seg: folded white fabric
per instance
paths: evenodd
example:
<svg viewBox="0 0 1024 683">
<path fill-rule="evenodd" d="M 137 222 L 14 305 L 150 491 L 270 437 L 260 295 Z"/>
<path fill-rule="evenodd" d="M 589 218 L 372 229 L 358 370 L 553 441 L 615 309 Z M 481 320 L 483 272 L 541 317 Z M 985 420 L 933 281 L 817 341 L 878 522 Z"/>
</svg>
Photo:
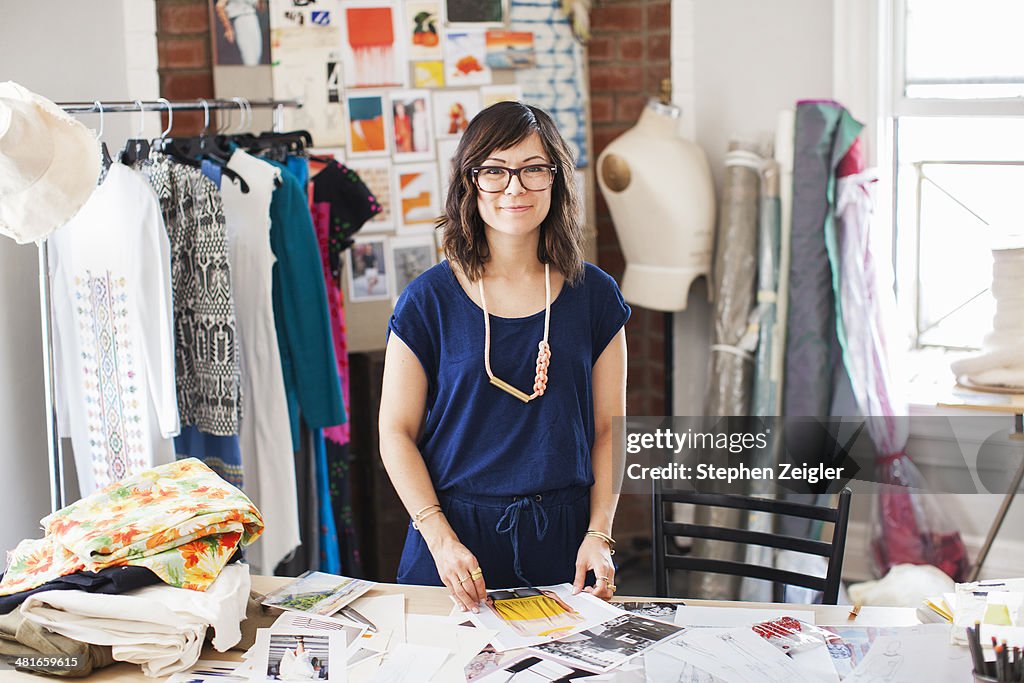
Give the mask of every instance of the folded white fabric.
<svg viewBox="0 0 1024 683">
<path fill-rule="evenodd" d="M 46 591 L 29 596 L 19 608 L 25 618 L 61 635 L 86 643 L 111 646 L 114 660 L 140 664 L 146 676 L 162 677 L 187 669 L 199 659 L 207 627 L 214 627 L 213 647 L 222 652 L 237 644 L 241 638 L 239 624 L 244 619 L 251 583 L 248 565 L 232 564 L 227 566 L 205 592 L 176 588 L 162 584 L 134 590 L 121 595 L 105 595 L 74 591 Z"/>
</svg>

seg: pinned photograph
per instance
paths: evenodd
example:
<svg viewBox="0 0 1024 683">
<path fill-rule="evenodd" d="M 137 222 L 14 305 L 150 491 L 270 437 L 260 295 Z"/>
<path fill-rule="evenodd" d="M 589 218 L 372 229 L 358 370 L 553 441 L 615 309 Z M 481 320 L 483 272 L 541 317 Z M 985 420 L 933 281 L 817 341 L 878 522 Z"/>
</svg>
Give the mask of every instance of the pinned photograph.
<svg viewBox="0 0 1024 683">
<path fill-rule="evenodd" d="M 503 590 L 488 591 L 484 609 L 469 618 L 482 627 L 498 631 L 498 635 L 492 644 L 497 652 L 549 642 L 598 625 L 623 614 L 620 610 L 587 593 L 573 595 L 571 584 L 561 584 L 556 586 L 526 587 Z"/>
<path fill-rule="evenodd" d="M 490 68 L 500 70 L 510 70 L 534 68 L 536 61 L 533 32 L 525 31 L 489 30 L 485 33 L 486 51 L 486 63 Z"/>
<path fill-rule="evenodd" d="M 490 84 L 492 79 L 491 71 L 486 62 L 486 46 L 484 29 L 467 28 L 447 31 L 445 35 L 444 51 L 445 55 L 445 80 L 448 87 L 454 87 Z"/>
<path fill-rule="evenodd" d="M 413 63 L 413 85 L 417 88 L 439 88 L 444 87 L 445 83 L 444 76 L 444 62 L 441 60 L 429 60 L 427 61 L 418 61 Z"/>
<path fill-rule="evenodd" d="M 459 137 L 468 126 L 469 122 L 481 109 L 481 97 L 478 89 L 468 89 L 464 90 L 445 90 L 433 92 L 433 98 L 435 122 L 435 133 L 437 138 L 446 138 Z"/>
<path fill-rule="evenodd" d="M 270 629 L 258 629 L 252 656 L 252 670 L 250 681 L 308 681 L 312 680 L 342 683 L 346 681 L 346 656 L 343 636 L 338 633 L 329 633 L 296 629 L 287 631 L 274 631 Z"/>
<path fill-rule="evenodd" d="M 441 36 L 440 29 L 442 25 L 441 12 L 441 3 L 437 0 L 411 1 L 404 3 L 404 14 L 403 33 L 408 42 L 408 58 L 414 60 L 441 59 L 443 55 L 441 47 Z"/>
<path fill-rule="evenodd" d="M 430 233 L 440 212 L 439 186 L 437 176 L 437 167 L 435 163 L 395 165 L 395 191 L 397 195 L 397 203 L 400 233 Z"/>
<path fill-rule="evenodd" d="M 431 119 L 430 94 L 428 90 L 393 90 L 390 95 L 394 158 L 396 162 L 411 161 L 422 161 L 434 158 L 434 144 L 433 127 Z"/>
<path fill-rule="evenodd" d="M 395 216 L 393 208 L 392 173 L 392 166 L 390 160 L 386 158 L 359 158 L 346 160 L 346 166 L 355 172 L 366 185 L 375 199 L 382 207 L 382 211 L 373 217 L 362 226 L 361 233 L 385 232 L 393 229 L 395 225 Z"/>
<path fill-rule="evenodd" d="M 347 88 L 380 87 L 401 87 L 406 85 L 407 68 L 402 43 L 398 40 L 399 24 L 396 11 L 390 2 L 361 2 L 345 6 L 343 13 L 345 28 L 343 39 L 345 72 L 344 81 Z"/>
<path fill-rule="evenodd" d="M 650 648 L 682 631 L 683 627 L 633 614 L 625 614 L 601 624 L 553 642 L 538 645 L 533 648 L 545 656 L 553 658 L 570 666 L 584 669 L 597 673 L 602 673 L 619 666 Z"/>
<path fill-rule="evenodd" d="M 463 24 L 501 26 L 505 24 L 508 16 L 508 0 L 446 0 L 445 4 L 446 18 L 447 23 L 453 25 Z"/>
<path fill-rule="evenodd" d="M 263 605 L 323 616 L 331 615 L 372 588 L 374 582 L 314 571 L 308 571 L 264 597 Z"/>
<path fill-rule="evenodd" d="M 386 109 L 386 99 L 384 93 L 367 93 L 358 92 L 348 94 L 346 101 L 347 122 L 346 130 L 348 158 L 356 158 L 362 156 L 377 156 L 390 154 L 390 137 L 388 133 L 388 119 Z"/>
<path fill-rule="evenodd" d="M 214 63 L 220 66 L 257 66 L 270 64 L 270 37 L 269 0 L 211 0 L 213 11 L 213 20 L 210 25 L 214 35 Z"/>
<path fill-rule="evenodd" d="M 481 95 L 481 108 L 485 108 L 490 106 L 499 102 L 508 101 L 521 102 L 523 99 L 523 92 L 521 86 L 512 84 L 513 85 L 501 85 L 485 86 L 480 89 Z"/>
<path fill-rule="evenodd" d="M 386 243 L 384 236 L 371 238 L 358 238 L 346 252 L 349 293 L 349 298 L 352 302 L 383 300 L 391 298 L 387 274 Z"/>
<path fill-rule="evenodd" d="M 436 264 L 436 250 L 433 237 L 429 234 L 420 236 L 395 237 L 390 239 L 392 266 L 395 287 L 393 296 L 396 300 L 408 284 L 421 274 Z"/>
</svg>

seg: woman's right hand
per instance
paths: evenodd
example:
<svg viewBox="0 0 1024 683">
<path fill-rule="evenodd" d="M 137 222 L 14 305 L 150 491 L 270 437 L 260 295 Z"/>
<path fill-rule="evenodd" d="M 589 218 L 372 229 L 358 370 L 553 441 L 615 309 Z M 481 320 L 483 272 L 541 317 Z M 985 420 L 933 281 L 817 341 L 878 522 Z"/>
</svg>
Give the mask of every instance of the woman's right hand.
<svg viewBox="0 0 1024 683">
<path fill-rule="evenodd" d="M 479 612 L 479 605 L 486 597 L 486 585 L 477 560 L 471 551 L 461 543 L 449 527 L 447 532 L 427 541 L 440 577 L 462 611 Z M 475 573 L 477 578 L 472 578 Z"/>
</svg>

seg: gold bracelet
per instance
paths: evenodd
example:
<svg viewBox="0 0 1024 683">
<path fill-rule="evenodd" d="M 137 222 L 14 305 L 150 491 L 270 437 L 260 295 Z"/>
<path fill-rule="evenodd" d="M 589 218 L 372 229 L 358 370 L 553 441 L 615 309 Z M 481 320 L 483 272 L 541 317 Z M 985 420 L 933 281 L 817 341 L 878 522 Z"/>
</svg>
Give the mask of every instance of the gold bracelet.
<svg viewBox="0 0 1024 683">
<path fill-rule="evenodd" d="M 441 509 L 439 504 L 432 504 L 423 507 L 411 517 L 415 520 L 420 520 L 423 513 L 433 508 Z"/>
<path fill-rule="evenodd" d="M 610 536 L 598 530 L 588 529 L 585 536 L 592 536 L 603 540 L 609 547 L 612 555 L 615 555 L 615 540 Z"/>
<path fill-rule="evenodd" d="M 424 514 L 419 514 L 418 512 L 417 518 L 413 521 L 412 525 L 414 529 L 419 530 L 421 525 L 423 521 L 435 514 L 442 513 L 440 506 L 433 506 L 434 508 Z"/>
</svg>

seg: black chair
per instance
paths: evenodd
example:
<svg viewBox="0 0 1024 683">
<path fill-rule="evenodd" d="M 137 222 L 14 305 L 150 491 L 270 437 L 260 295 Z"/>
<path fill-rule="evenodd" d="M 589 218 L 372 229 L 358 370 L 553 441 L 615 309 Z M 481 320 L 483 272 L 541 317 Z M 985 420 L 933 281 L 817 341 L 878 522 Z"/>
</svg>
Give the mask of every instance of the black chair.
<svg viewBox="0 0 1024 683">
<path fill-rule="evenodd" d="M 653 556 L 656 596 L 669 598 L 668 586 L 669 570 L 675 569 L 731 575 L 767 580 L 775 583 L 774 600 L 781 601 L 785 584 L 823 591 L 823 604 L 837 604 L 852 493 L 847 487 L 839 494 L 837 508 L 789 501 L 726 494 L 662 491 L 657 484 L 654 489 L 653 530 Z M 673 522 L 666 514 L 666 506 L 674 503 L 731 508 L 746 511 L 755 511 L 833 523 L 832 542 L 717 526 Z M 693 557 L 677 553 L 676 538 L 700 538 L 788 550 L 828 558 L 828 569 L 825 578 L 804 575 L 785 570 L 740 562 Z"/>
</svg>

